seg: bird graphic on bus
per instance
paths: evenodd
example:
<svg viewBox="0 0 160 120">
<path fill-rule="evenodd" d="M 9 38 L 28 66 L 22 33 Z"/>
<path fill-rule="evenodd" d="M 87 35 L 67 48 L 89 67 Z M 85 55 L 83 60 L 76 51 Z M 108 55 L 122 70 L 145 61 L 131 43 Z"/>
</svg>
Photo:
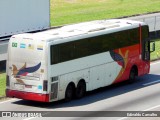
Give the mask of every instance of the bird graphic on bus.
<svg viewBox="0 0 160 120">
<path fill-rule="evenodd" d="M 117 49 L 119 50 L 115 52 L 116 51 L 110 51 L 110 54 L 113 60 L 117 62 L 120 66 L 122 66 L 121 70 L 120 70 L 118 75 L 115 81 L 115 82 L 119 82 L 119 80 L 122 76 L 123 75 L 125 74 L 122 74 L 126 71 L 126 67 L 128 63 L 128 56 L 129 50 L 125 50 L 123 54 L 121 49 Z"/>
<path fill-rule="evenodd" d="M 124 66 L 124 58 L 122 57 L 123 56 L 113 51 L 110 51 L 110 54 L 113 60 L 118 62 L 118 64 L 122 66 L 123 68 Z"/>
<path fill-rule="evenodd" d="M 12 65 L 13 67 L 13 74 L 16 79 L 19 83 L 24 83 L 20 78 L 19 80 L 20 76 L 26 76 L 30 73 L 36 72 L 40 67 L 41 65 L 41 61 L 40 63 L 32 67 L 25 67 L 27 66 L 26 63 L 18 70 L 16 66 L 17 65 Z"/>
</svg>

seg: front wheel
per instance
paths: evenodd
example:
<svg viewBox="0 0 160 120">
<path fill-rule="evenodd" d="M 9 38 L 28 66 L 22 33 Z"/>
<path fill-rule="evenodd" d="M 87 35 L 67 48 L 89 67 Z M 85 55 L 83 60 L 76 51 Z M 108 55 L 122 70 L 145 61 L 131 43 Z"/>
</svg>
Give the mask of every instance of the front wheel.
<svg viewBox="0 0 160 120">
<path fill-rule="evenodd" d="M 129 83 L 133 83 L 134 82 L 137 75 L 136 73 L 137 73 L 136 69 L 133 67 L 130 71 L 129 79 Z"/>
</svg>

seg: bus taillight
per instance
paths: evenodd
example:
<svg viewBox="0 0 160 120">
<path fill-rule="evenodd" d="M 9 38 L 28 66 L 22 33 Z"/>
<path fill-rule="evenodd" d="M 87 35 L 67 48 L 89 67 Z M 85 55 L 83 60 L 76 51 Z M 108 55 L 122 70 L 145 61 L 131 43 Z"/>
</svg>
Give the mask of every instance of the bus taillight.
<svg viewBox="0 0 160 120">
<path fill-rule="evenodd" d="M 8 74 L 6 77 L 6 86 L 10 87 L 8 86 L 10 86 L 10 82 Z"/>
<path fill-rule="evenodd" d="M 43 82 L 43 91 L 47 91 L 48 86 L 48 82 L 49 81 L 45 80 Z"/>
</svg>

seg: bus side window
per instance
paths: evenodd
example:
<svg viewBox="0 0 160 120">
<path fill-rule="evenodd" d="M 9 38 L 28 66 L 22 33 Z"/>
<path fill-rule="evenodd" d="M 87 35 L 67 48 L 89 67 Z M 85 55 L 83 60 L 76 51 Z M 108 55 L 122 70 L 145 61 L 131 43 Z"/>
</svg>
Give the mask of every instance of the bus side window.
<svg viewBox="0 0 160 120">
<path fill-rule="evenodd" d="M 139 29 L 137 28 L 133 28 L 135 29 L 130 30 L 129 35 L 129 41 L 130 41 L 132 45 L 139 43 L 140 43 L 139 38 Z"/>
<path fill-rule="evenodd" d="M 50 51 L 51 55 L 51 65 L 54 64 L 58 63 L 59 61 L 59 51 L 58 46 L 54 45 L 52 45 L 51 48 L 51 53 Z"/>
<path fill-rule="evenodd" d="M 90 51 L 88 46 L 89 44 L 87 39 L 82 39 L 84 40 L 79 40 L 75 42 L 75 50 L 74 48 L 75 54 L 75 58 L 79 58 L 83 57 L 88 56 Z"/>
<path fill-rule="evenodd" d="M 150 49 L 149 41 L 145 41 L 145 46 L 144 44 L 145 48 L 144 47 L 145 50 L 144 59 L 148 61 L 149 59 L 150 61 L 150 53 L 149 49 Z"/>
<path fill-rule="evenodd" d="M 99 36 L 101 37 L 93 37 L 89 39 L 89 42 L 90 54 L 91 55 L 97 54 L 103 52 L 102 47 L 102 42 L 103 36 Z"/>
<path fill-rule="evenodd" d="M 74 44 L 71 42 L 67 43 L 61 44 L 59 46 L 59 62 L 63 62 L 68 61 L 74 59 Z"/>
<path fill-rule="evenodd" d="M 150 59 L 150 46 L 149 33 L 149 27 L 147 26 L 142 26 L 142 60 L 144 60 L 149 61 Z"/>
<path fill-rule="evenodd" d="M 114 49 L 118 49 L 120 47 L 118 43 L 117 44 L 118 38 L 117 40 L 114 34 L 106 34 L 104 38 L 102 40 L 102 48 L 104 52 L 107 51 L 109 51 Z"/>
</svg>

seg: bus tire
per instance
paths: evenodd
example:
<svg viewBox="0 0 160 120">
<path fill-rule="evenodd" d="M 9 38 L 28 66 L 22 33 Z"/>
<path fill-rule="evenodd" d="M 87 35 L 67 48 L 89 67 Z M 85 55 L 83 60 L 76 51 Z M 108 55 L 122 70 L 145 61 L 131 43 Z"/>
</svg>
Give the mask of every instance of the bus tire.
<svg viewBox="0 0 160 120">
<path fill-rule="evenodd" d="M 67 102 L 72 100 L 74 93 L 74 86 L 71 84 L 69 84 L 66 89 L 65 94 L 65 101 Z"/>
<path fill-rule="evenodd" d="M 138 73 L 137 68 L 136 66 L 133 66 L 130 71 L 129 79 L 129 83 L 133 83 L 134 82 L 137 75 L 137 71 Z"/>
<path fill-rule="evenodd" d="M 86 91 L 86 84 L 84 80 L 80 80 L 82 81 L 79 81 L 76 89 L 76 93 L 75 94 L 77 99 L 79 99 L 83 97 L 85 95 Z"/>
</svg>

